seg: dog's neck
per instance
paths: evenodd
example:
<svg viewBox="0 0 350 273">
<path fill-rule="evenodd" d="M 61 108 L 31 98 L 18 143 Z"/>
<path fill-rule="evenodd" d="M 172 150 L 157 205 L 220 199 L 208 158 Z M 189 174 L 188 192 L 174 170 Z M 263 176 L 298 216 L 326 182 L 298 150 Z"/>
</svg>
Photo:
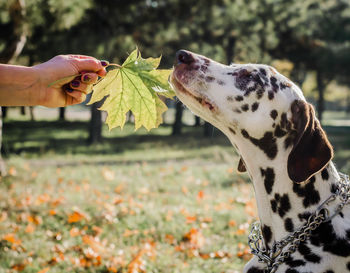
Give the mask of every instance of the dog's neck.
<svg viewBox="0 0 350 273">
<path fill-rule="evenodd" d="M 237 143 L 237 139 L 229 139 L 235 144 L 244 160 L 246 168 L 253 182 L 260 221 L 263 235 L 268 247 L 271 247 L 272 243 L 280 240 L 303 225 L 307 220 L 311 213 L 314 213 L 323 201 L 327 199 L 334 191 L 339 180 L 339 175 L 336 170 L 334 164 L 331 162 L 321 171 L 312 176 L 309 180 L 302 183 L 296 183 L 291 180 L 288 175 L 287 166 L 288 151 L 283 148 L 283 143 L 279 143 L 278 148 L 278 152 L 274 160 L 267 159 L 265 154 L 254 145 L 243 140 L 243 143 Z"/>
</svg>

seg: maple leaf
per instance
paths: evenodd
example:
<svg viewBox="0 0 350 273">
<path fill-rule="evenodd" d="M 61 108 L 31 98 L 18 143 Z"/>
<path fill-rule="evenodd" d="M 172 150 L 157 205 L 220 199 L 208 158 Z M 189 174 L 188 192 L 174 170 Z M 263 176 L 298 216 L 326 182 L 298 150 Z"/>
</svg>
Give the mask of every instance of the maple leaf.
<svg viewBox="0 0 350 273">
<path fill-rule="evenodd" d="M 92 95 L 88 104 L 92 104 L 101 100 L 105 97 L 107 97 L 100 109 L 107 112 L 108 115 L 106 121 L 110 129 L 120 126 L 122 129 L 126 121 L 126 115 L 130 110 L 135 118 L 135 130 L 143 126 L 148 130 L 158 127 L 162 121 L 162 114 L 168 109 L 158 95 L 171 98 L 175 95 L 168 83 L 168 78 L 172 70 L 157 70 L 162 57 L 156 58 L 151 58 L 143 59 L 137 48 L 129 56 L 121 66 L 117 65 L 115 69 L 109 71 L 105 77 L 94 86 Z"/>
</svg>

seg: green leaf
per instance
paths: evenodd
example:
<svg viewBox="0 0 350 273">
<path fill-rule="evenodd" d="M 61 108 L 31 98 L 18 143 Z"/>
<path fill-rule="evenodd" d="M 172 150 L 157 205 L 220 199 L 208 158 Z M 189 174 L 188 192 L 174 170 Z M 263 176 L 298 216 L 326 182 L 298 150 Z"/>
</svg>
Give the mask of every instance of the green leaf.
<svg viewBox="0 0 350 273">
<path fill-rule="evenodd" d="M 107 97 L 100 109 L 106 111 L 108 115 L 106 121 L 110 130 L 115 127 L 123 127 L 126 121 L 126 115 L 130 110 L 135 118 L 135 130 L 143 126 L 148 130 L 158 127 L 162 122 L 162 115 L 167 109 L 166 105 L 159 97 L 159 95 L 170 98 L 174 97 L 174 93 L 169 85 L 168 80 L 171 70 L 156 70 L 160 63 L 161 57 L 157 58 L 151 58 L 143 59 L 136 48 L 125 61 L 122 66 L 108 72 L 106 76 L 94 86 L 92 96 L 89 104 L 99 101 L 107 96 Z"/>
</svg>

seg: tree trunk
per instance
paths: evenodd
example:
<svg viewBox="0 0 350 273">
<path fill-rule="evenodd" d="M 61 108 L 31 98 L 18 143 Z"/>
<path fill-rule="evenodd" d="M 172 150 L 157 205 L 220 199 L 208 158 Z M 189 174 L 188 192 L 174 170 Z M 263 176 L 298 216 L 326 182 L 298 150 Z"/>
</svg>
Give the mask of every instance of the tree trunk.
<svg viewBox="0 0 350 273">
<path fill-rule="evenodd" d="M 4 48 L 0 54 L 0 63 L 9 63 L 17 58 L 21 53 L 26 42 L 27 31 L 25 21 L 25 4 L 24 0 L 13 0 L 9 7 L 8 13 L 9 11 L 10 21 L 9 28 L 10 28 L 8 37 Z"/>
<path fill-rule="evenodd" d="M 7 117 L 8 107 L 0 107 L 1 109 L 2 114 L 2 118 L 5 119 Z"/>
<path fill-rule="evenodd" d="M 200 117 L 196 116 L 195 117 L 195 122 L 194 126 L 197 127 L 199 127 L 201 122 L 201 121 Z"/>
<path fill-rule="evenodd" d="M 59 119 L 60 121 L 64 121 L 65 119 L 65 114 L 66 108 L 64 107 L 60 107 L 59 110 Z"/>
<path fill-rule="evenodd" d="M 100 143 L 102 140 L 102 116 L 101 111 L 97 108 L 101 107 L 102 103 L 101 101 L 95 103 L 91 105 L 91 118 L 89 128 L 89 137 L 88 142 L 89 144 L 93 144 Z"/>
<path fill-rule="evenodd" d="M 10 21 L 8 32 L 8 36 L 4 48 L 0 53 L 0 63 L 8 63 L 16 59 L 22 51 L 24 46 L 26 42 L 26 34 L 27 34 L 25 22 L 25 4 L 24 0 L 14 0 L 10 5 L 8 10 Z M 2 122 L 2 112 L 0 108 L 0 175 L 2 176 L 6 175 L 6 169 L 5 164 L 1 156 L 2 134 L 3 123 Z"/>
<path fill-rule="evenodd" d="M 205 122 L 204 127 L 204 137 L 211 137 L 213 134 L 214 127 L 209 123 L 207 122 Z"/>
<path fill-rule="evenodd" d="M 307 74 L 307 72 L 304 66 L 305 65 L 299 64 L 301 63 L 296 63 L 294 66 L 292 71 L 291 72 L 291 79 L 301 88 L 306 78 Z"/>
<path fill-rule="evenodd" d="M 6 166 L 4 161 L 1 155 L 2 153 L 1 154 L 2 142 L 2 115 L 1 106 L 0 108 L 0 177 L 3 176 L 5 176 L 7 174 L 6 170 Z"/>
<path fill-rule="evenodd" d="M 324 93 L 326 86 L 326 84 L 323 78 L 323 75 L 321 71 L 317 71 L 316 73 L 317 73 L 316 77 L 318 93 L 319 94 L 317 104 L 317 108 L 318 118 L 322 123 L 323 113 L 325 108 L 324 105 Z"/>
<path fill-rule="evenodd" d="M 232 37 L 229 37 L 228 43 L 226 49 L 226 54 L 227 64 L 229 65 L 233 62 L 234 56 L 234 51 L 236 42 L 236 38 L 234 36 L 230 36 Z"/>
<path fill-rule="evenodd" d="M 26 112 L 25 114 L 25 108 L 26 107 L 22 106 L 20 108 L 20 114 L 23 116 L 25 116 Z"/>
<path fill-rule="evenodd" d="M 30 106 L 29 109 L 31 121 L 34 121 L 35 120 L 34 113 L 34 107 L 32 106 Z"/>
<path fill-rule="evenodd" d="M 177 101 L 176 106 L 175 120 L 173 126 L 172 135 L 179 135 L 181 134 L 182 126 L 183 107 L 183 104 L 180 102 L 182 101 Z"/>
</svg>

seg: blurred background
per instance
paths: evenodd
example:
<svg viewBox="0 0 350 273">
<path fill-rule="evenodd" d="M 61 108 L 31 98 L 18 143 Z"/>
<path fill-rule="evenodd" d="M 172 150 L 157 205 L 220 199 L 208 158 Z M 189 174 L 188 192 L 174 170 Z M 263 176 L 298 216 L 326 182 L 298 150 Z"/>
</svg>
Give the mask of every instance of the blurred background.
<svg viewBox="0 0 350 273">
<path fill-rule="evenodd" d="M 131 114 L 130 121 L 123 130 L 115 129 L 110 132 L 103 123 L 105 115 L 98 110 L 98 103 L 91 106 L 81 105 L 58 109 L 49 109 L 42 107 L 2 107 L 0 133 L 1 150 L 0 205 L 0 272 L 239 272 L 250 257 L 246 242 L 250 224 L 257 219 L 253 189 L 246 175 L 236 173 L 238 157 L 226 138 L 218 130 L 196 117 L 176 99 L 167 101 L 169 109 L 164 115 L 164 124 L 151 132 L 141 129 L 134 132 Z M 0 63 L 20 64 L 30 66 L 46 61 L 58 54 L 85 54 L 120 64 L 137 45 L 145 58 L 163 55 L 161 68 L 172 68 L 176 50 L 187 49 L 224 63 L 263 63 L 271 65 L 298 84 L 313 105 L 335 149 L 335 162 L 339 170 L 350 173 L 350 3 L 346 0 L 142 0 L 0 0 Z"/>
</svg>

